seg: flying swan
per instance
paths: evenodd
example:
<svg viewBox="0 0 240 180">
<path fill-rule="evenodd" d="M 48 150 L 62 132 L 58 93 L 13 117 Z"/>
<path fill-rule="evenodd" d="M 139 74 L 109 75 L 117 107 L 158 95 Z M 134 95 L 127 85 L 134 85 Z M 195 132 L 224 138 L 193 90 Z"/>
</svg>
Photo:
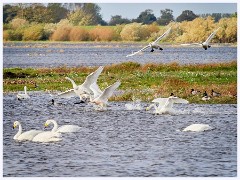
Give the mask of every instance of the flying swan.
<svg viewBox="0 0 240 180">
<path fill-rule="evenodd" d="M 27 93 L 27 88 L 28 87 L 24 86 L 24 94 L 18 93 L 17 95 L 17 99 L 20 100 L 29 99 L 30 97 Z"/>
<path fill-rule="evenodd" d="M 22 133 L 22 126 L 20 122 L 19 121 L 15 121 L 13 124 L 13 129 L 15 129 L 18 125 L 19 129 L 17 133 L 13 138 L 15 140 L 20 140 L 18 141 L 27 140 L 31 140 L 38 134 L 44 131 L 38 130 L 33 130 L 27 131 Z"/>
<path fill-rule="evenodd" d="M 138 51 L 128 55 L 125 57 L 129 57 L 135 55 L 136 55 L 136 54 L 141 52 L 148 48 L 151 48 L 151 52 L 153 52 L 155 48 L 156 49 L 163 50 L 158 43 L 159 43 L 159 41 L 168 35 L 171 29 L 171 26 L 166 32 L 159 37 L 153 42 L 149 43 L 149 44 Z"/>
<path fill-rule="evenodd" d="M 101 66 L 94 72 L 93 72 L 87 76 L 84 82 L 80 85 L 76 85 L 76 84 L 73 80 L 68 77 L 65 78 L 70 81 L 72 83 L 73 87 L 73 89 L 68 90 L 62 93 L 59 93 L 57 96 L 57 97 L 68 98 L 72 97 L 76 95 L 79 96 L 80 100 L 82 101 L 87 98 L 89 98 L 89 95 L 93 93 L 90 88 L 90 85 L 97 81 L 97 80 L 103 69 L 103 66 Z"/>
<path fill-rule="evenodd" d="M 221 27 L 218 28 L 212 33 L 211 34 L 207 39 L 205 42 L 201 43 L 197 43 L 185 44 L 180 44 L 183 45 L 200 45 L 201 46 L 206 50 L 211 47 L 209 44 L 211 40 L 215 35 L 219 29 Z"/>
<path fill-rule="evenodd" d="M 150 105 L 150 106 L 146 108 L 146 110 L 150 110 L 153 106 L 155 109 L 155 113 L 158 114 L 163 114 L 172 113 L 174 112 L 173 105 L 175 103 L 182 103 L 186 104 L 189 103 L 187 100 L 173 96 L 171 96 L 167 98 L 158 98 L 153 100 L 152 102 L 154 103 Z M 158 106 L 156 105 L 157 103 L 158 105 Z"/>
<path fill-rule="evenodd" d="M 52 123 L 54 126 L 51 132 L 64 133 L 78 132 L 79 131 L 81 127 L 80 127 L 76 125 L 65 125 L 58 127 L 58 125 L 56 121 L 51 119 L 52 120 L 47 120 L 44 125 L 46 127 L 50 126 L 48 125 Z"/>
<path fill-rule="evenodd" d="M 121 84 L 120 81 L 118 81 L 104 89 L 104 91 L 102 91 L 98 88 L 96 88 L 96 84 L 94 84 L 91 86 L 90 87 L 94 94 L 92 98 L 92 96 L 90 96 L 90 102 L 95 104 L 101 107 L 102 109 L 107 106 L 108 99 L 113 95 L 113 93 L 120 85 Z"/>
</svg>

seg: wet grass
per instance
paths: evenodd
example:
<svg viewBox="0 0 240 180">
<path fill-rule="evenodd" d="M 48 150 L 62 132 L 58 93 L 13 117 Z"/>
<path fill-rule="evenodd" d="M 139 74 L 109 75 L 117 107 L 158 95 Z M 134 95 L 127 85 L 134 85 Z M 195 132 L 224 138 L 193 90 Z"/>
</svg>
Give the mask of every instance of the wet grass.
<svg viewBox="0 0 240 180">
<path fill-rule="evenodd" d="M 237 62 L 233 61 L 228 63 L 198 64 L 184 65 L 180 65 L 176 63 L 162 64 L 146 64 L 142 65 L 135 62 L 129 62 L 105 66 L 103 71 L 98 80 L 100 88 L 105 88 L 119 79 L 122 83 L 119 89 L 121 93 L 117 96 L 110 98 L 113 100 L 122 101 L 136 99 L 140 99 L 143 101 L 150 101 L 157 97 L 168 97 L 172 92 L 179 97 L 186 98 L 192 103 L 237 103 Z M 24 85 L 26 85 L 30 91 L 48 90 L 51 91 L 63 91 L 72 88 L 72 84 L 63 77 L 67 76 L 71 78 L 78 84 L 82 83 L 87 75 L 99 67 L 76 67 L 72 68 L 66 67 L 59 67 L 57 68 L 40 68 L 36 69 L 30 68 L 5 68 L 3 71 L 3 88 L 4 92 L 19 91 L 23 90 Z M 223 94 L 219 97 L 214 97 L 210 100 L 206 102 L 201 100 L 202 93 L 206 90 L 209 95 L 212 89 Z M 193 96 L 189 93 L 192 88 L 202 92 L 198 95 Z M 34 87 L 36 83 L 39 87 Z"/>
</svg>

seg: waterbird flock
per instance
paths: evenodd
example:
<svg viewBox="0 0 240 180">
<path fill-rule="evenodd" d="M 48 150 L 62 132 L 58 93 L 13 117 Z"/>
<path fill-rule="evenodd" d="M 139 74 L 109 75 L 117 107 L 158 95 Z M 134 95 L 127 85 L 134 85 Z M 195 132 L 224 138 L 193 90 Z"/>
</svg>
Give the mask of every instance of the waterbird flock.
<svg viewBox="0 0 240 180">
<path fill-rule="evenodd" d="M 80 100 L 80 103 L 87 103 L 92 104 L 97 106 L 96 110 L 106 110 L 108 103 L 108 99 L 113 95 L 115 90 L 120 86 L 121 82 L 118 80 L 113 84 L 102 90 L 98 87 L 97 81 L 104 68 L 105 67 L 101 66 L 97 70 L 88 75 L 85 80 L 82 84 L 78 85 L 69 77 L 64 77 L 72 83 L 73 88 L 61 93 L 54 95 L 49 94 L 52 98 L 52 105 L 56 105 L 55 98 L 69 98 L 74 96 L 78 96 Z M 22 132 L 22 127 L 20 121 L 14 121 L 13 128 L 19 127 L 17 134 L 12 138 L 19 141 L 23 140 L 27 140 L 35 142 L 54 142 L 61 141 L 62 133 L 72 133 L 80 131 L 81 127 L 74 125 L 63 125 L 60 128 L 55 120 L 51 119 L 46 121 L 44 124 L 46 128 L 50 124 L 55 125 L 51 131 L 33 130 Z M 173 104 L 178 103 L 186 104 L 190 103 L 186 100 L 175 96 L 172 92 L 169 97 L 165 98 L 160 97 L 152 100 L 152 104 L 146 108 L 146 112 L 147 111 L 154 107 L 154 114 L 169 114 L 174 113 Z M 157 39 L 141 49 L 126 56 L 127 57 L 133 56 L 149 48 L 150 48 L 152 53 L 156 49 L 163 50 L 163 48 L 159 45 L 159 41 L 166 37 L 171 31 L 171 26 L 168 30 L 159 37 Z M 212 127 L 206 124 L 192 124 L 182 130 L 183 131 L 191 131 L 200 132 L 213 129 Z M 215 35 L 219 29 L 218 27 L 206 40 L 205 42 L 200 43 L 184 44 L 180 44 L 185 46 L 188 45 L 200 45 L 206 50 L 211 47 L 209 43 Z M 126 110 L 142 110 L 141 102 L 139 100 L 132 103 L 125 104 Z M 24 93 L 17 93 L 17 100 L 24 100 L 31 99 L 27 92 L 27 88 L 28 87 L 24 86 Z M 202 100 L 206 101 L 212 99 L 208 95 L 206 91 L 202 95 Z M 218 97 L 222 94 L 213 90 L 211 92 L 212 97 Z M 197 95 L 201 93 L 201 92 L 197 90 L 191 89 L 191 95 Z"/>
</svg>

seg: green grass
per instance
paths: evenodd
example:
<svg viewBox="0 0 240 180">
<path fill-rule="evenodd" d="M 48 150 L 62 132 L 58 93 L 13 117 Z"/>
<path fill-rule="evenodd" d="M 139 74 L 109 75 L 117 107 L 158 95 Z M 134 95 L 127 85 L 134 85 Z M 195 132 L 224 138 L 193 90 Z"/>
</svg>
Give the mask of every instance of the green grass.
<svg viewBox="0 0 240 180">
<path fill-rule="evenodd" d="M 196 65 L 180 65 L 176 63 L 164 64 L 148 64 L 142 65 L 135 62 L 129 62 L 110 65 L 105 67 L 102 73 L 99 77 L 98 82 L 99 86 L 103 89 L 118 80 L 122 81 L 119 90 L 123 91 L 122 95 L 115 96 L 111 99 L 118 101 L 132 100 L 132 98 L 139 99 L 143 101 L 150 101 L 157 97 L 167 97 L 172 92 L 179 97 L 185 98 L 194 103 L 237 103 L 237 98 L 235 97 L 237 90 L 237 62 L 235 61 L 227 63 L 202 64 Z M 73 79 L 77 84 L 81 84 L 89 73 L 93 72 L 98 67 L 76 67 L 74 68 L 62 67 L 56 68 L 40 68 L 36 69 L 28 68 L 7 68 L 3 69 L 3 88 L 4 92 L 18 91 L 22 91 L 25 84 L 29 90 L 46 90 L 55 91 L 53 90 L 64 91 L 73 87 L 70 82 L 63 77 L 67 76 Z M 209 95 L 212 89 L 216 90 L 222 94 L 222 96 L 217 98 L 213 98 L 209 101 L 205 102 L 201 101 L 201 94 L 198 96 L 192 96 L 189 91 L 193 88 L 199 90 L 202 92 L 207 91 Z M 36 82 L 40 87 L 34 88 Z"/>
</svg>

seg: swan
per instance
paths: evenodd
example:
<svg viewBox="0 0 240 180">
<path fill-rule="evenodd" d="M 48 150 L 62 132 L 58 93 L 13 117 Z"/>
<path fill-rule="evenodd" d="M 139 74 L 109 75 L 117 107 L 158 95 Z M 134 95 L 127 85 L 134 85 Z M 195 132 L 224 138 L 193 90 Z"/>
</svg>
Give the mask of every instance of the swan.
<svg viewBox="0 0 240 180">
<path fill-rule="evenodd" d="M 27 131 L 23 133 L 22 132 L 22 126 L 20 122 L 19 121 L 15 121 L 13 124 L 13 129 L 17 127 L 18 126 L 19 128 L 18 133 L 12 138 L 15 140 L 20 140 L 18 141 L 25 140 L 31 140 L 38 134 L 44 131 L 37 130 L 33 130 Z"/>
<path fill-rule="evenodd" d="M 18 93 L 17 95 L 17 99 L 20 100 L 29 99 L 30 97 L 27 93 L 27 88 L 28 87 L 24 86 L 24 94 Z"/>
<path fill-rule="evenodd" d="M 190 125 L 183 129 L 182 131 L 187 131 L 200 132 L 208 130 L 212 130 L 213 128 L 207 124 L 194 124 Z"/>
<path fill-rule="evenodd" d="M 159 37 L 153 42 L 149 43 L 149 44 L 138 51 L 136 52 L 134 52 L 126 56 L 126 57 L 130 57 L 131 56 L 136 55 L 136 54 L 141 52 L 148 48 L 151 48 L 151 52 L 153 52 L 155 48 L 156 49 L 163 50 L 158 43 L 159 43 L 159 41 L 165 37 L 170 33 L 171 27 L 166 31 L 166 32 Z"/>
<path fill-rule="evenodd" d="M 49 121 L 48 119 L 45 123 L 45 127 L 46 127 L 50 126 L 48 125 L 52 123 L 54 126 L 51 132 L 64 133 L 73 132 L 77 132 L 79 131 L 81 127 L 74 125 L 64 125 L 60 127 L 58 127 L 58 125 L 56 121 L 51 119 Z"/>
<path fill-rule="evenodd" d="M 32 140 L 34 142 L 46 142 L 44 143 L 49 142 L 57 142 L 63 140 L 59 137 L 61 137 L 61 134 L 56 132 L 46 131 L 47 132 L 43 132 L 36 135 Z"/>
<path fill-rule="evenodd" d="M 73 89 L 68 90 L 62 93 L 60 93 L 56 96 L 64 98 L 68 98 L 72 97 L 76 95 L 79 96 L 80 100 L 82 101 L 87 98 L 89 98 L 89 95 L 93 93 L 90 88 L 90 85 L 97 81 L 97 80 L 103 69 L 103 66 L 101 66 L 94 72 L 93 72 L 87 76 L 84 82 L 80 85 L 76 85 L 76 84 L 71 78 L 67 77 L 64 78 L 68 80 L 72 83 L 73 87 Z"/>
<path fill-rule="evenodd" d="M 127 110 L 142 110 L 142 107 L 140 103 L 142 101 L 138 99 L 136 100 L 135 100 L 131 103 L 126 103 L 125 106 Z"/>
<path fill-rule="evenodd" d="M 207 38 L 205 42 L 199 43 L 184 44 L 180 44 L 183 45 L 200 45 L 201 46 L 206 50 L 211 47 L 209 44 L 211 40 L 215 35 L 219 29 L 221 27 L 218 27 L 215 31 L 214 30 L 208 38 Z"/>
<path fill-rule="evenodd" d="M 186 104 L 189 103 L 187 100 L 173 96 L 171 96 L 167 98 L 160 98 L 154 99 L 152 102 L 155 104 L 151 104 L 148 108 L 147 106 L 146 110 L 150 110 L 153 106 L 155 109 L 155 113 L 158 114 L 165 114 L 174 112 L 173 105 L 175 103 L 182 103 Z M 158 105 L 158 106 L 156 105 L 157 103 Z"/>
<path fill-rule="evenodd" d="M 93 86 L 89 87 L 93 90 L 94 94 L 94 97 L 90 96 L 90 102 L 95 104 L 101 107 L 102 108 L 106 107 L 108 100 L 113 94 L 114 91 L 120 86 L 121 82 L 119 81 L 118 81 L 104 89 L 101 94 L 97 93 L 97 91 Z"/>
</svg>

